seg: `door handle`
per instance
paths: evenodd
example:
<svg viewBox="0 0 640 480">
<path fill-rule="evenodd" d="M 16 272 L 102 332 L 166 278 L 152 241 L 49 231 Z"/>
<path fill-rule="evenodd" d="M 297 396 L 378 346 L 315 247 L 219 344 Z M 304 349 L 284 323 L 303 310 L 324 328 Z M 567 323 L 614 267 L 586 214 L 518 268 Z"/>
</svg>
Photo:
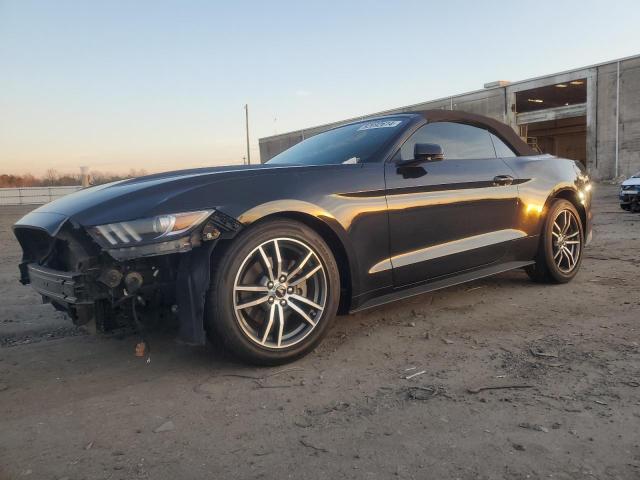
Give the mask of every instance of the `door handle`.
<svg viewBox="0 0 640 480">
<path fill-rule="evenodd" d="M 507 186 L 512 184 L 514 180 L 513 176 L 507 175 L 499 175 L 493 178 L 493 185 L 496 186 Z"/>
</svg>

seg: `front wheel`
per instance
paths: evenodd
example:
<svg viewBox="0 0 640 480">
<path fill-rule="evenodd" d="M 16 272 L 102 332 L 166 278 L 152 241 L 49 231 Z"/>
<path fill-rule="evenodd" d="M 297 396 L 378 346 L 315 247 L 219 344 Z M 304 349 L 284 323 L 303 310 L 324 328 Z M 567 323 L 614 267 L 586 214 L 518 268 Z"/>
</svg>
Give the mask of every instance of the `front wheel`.
<svg viewBox="0 0 640 480">
<path fill-rule="evenodd" d="M 582 260 L 582 253 L 584 242 L 582 225 L 580 216 L 572 203 L 563 199 L 557 199 L 550 206 L 543 228 L 538 251 L 534 264 L 525 269 L 530 278 L 536 282 L 551 283 L 567 283 L 576 275 Z"/>
<path fill-rule="evenodd" d="M 333 254 L 320 235 L 304 224 L 289 220 L 273 220 L 246 229 L 228 245 L 214 255 L 211 287 L 208 293 L 206 321 L 210 335 L 216 335 L 232 353 L 253 364 L 274 365 L 291 361 L 311 351 L 326 334 L 338 309 L 340 287 L 339 274 Z"/>
</svg>

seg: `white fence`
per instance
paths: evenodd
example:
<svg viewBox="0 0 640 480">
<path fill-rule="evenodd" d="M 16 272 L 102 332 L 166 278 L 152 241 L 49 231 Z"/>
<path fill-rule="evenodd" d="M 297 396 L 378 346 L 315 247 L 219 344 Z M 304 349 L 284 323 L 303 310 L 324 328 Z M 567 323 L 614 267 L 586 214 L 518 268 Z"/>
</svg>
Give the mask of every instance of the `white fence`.
<svg viewBox="0 0 640 480">
<path fill-rule="evenodd" d="M 0 188 L 0 205 L 18 205 L 43 204 L 59 198 L 82 189 L 81 186 L 55 186 L 51 187 L 29 187 L 7 188 Z"/>
</svg>

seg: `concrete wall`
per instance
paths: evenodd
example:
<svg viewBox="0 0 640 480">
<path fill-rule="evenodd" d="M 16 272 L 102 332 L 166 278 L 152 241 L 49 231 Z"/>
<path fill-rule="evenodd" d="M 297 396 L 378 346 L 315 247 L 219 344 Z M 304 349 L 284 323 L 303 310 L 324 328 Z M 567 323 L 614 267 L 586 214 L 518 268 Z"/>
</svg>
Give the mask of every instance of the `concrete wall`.
<svg viewBox="0 0 640 480">
<path fill-rule="evenodd" d="M 615 164 L 616 140 L 615 134 L 616 116 L 616 97 L 617 63 L 606 65 L 598 68 L 597 95 L 596 136 L 596 156 L 593 163 L 589 165 L 590 174 L 598 178 L 612 178 L 616 175 L 614 170 Z"/>
<path fill-rule="evenodd" d="M 620 62 L 620 101 L 619 137 L 620 141 L 619 154 L 619 174 L 626 176 L 636 173 L 640 171 L 640 57 Z"/>
<path fill-rule="evenodd" d="M 640 171 L 640 55 L 621 60 L 514 83 L 507 86 L 482 90 L 407 106 L 297 131 L 260 139 L 259 143 L 262 163 L 306 138 L 348 122 L 382 115 L 434 109 L 455 109 L 485 115 L 507 123 L 517 131 L 517 117 L 511 107 L 515 102 L 515 94 L 519 91 L 587 78 L 587 103 L 586 107 L 587 127 L 587 167 L 593 179 L 608 179 L 616 176 L 616 145 L 618 153 L 617 176 L 629 176 Z M 618 64 L 619 68 L 619 98 L 617 96 Z M 616 143 L 616 120 L 618 120 L 618 142 Z M 619 115 L 617 111 L 617 98 L 619 99 Z"/>
<path fill-rule="evenodd" d="M 619 61 L 619 115 L 617 119 L 617 104 L 618 61 L 597 67 L 596 107 L 595 150 L 595 158 L 589 169 L 592 176 L 598 179 L 616 178 L 616 123 L 618 127 L 618 160 L 617 177 L 627 177 L 640 171 L 640 57 Z"/>
</svg>

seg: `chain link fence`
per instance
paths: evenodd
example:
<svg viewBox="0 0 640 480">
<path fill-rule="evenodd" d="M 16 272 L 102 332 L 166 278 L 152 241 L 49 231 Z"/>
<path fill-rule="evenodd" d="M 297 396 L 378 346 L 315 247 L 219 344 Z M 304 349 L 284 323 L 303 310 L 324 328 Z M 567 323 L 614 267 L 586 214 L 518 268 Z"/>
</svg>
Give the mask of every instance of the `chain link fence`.
<svg viewBox="0 0 640 480">
<path fill-rule="evenodd" d="M 0 188 L 0 205 L 23 205 L 44 204 L 64 196 L 82 189 L 82 186 L 54 186 L 50 187 L 28 187 L 6 188 Z"/>
</svg>

